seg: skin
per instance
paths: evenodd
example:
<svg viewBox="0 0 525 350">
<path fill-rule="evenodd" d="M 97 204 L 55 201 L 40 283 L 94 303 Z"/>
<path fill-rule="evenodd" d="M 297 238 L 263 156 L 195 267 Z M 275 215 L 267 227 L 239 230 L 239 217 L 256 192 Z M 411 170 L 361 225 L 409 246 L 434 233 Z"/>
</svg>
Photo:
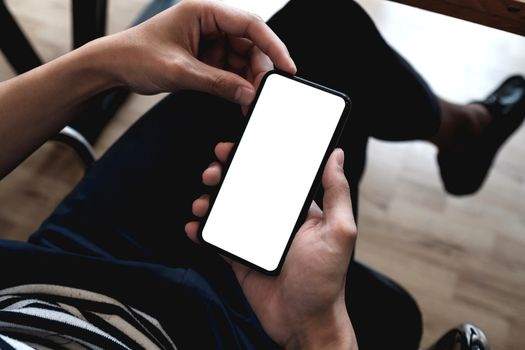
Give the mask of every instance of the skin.
<svg viewBox="0 0 525 350">
<path fill-rule="evenodd" d="M 217 2 L 186 0 L 136 27 L 117 34 L 99 39 L 36 69 L 12 79 L 0 83 L 0 138 L 2 145 L 0 152 L 0 178 L 8 173 L 52 135 L 57 133 L 72 120 L 84 102 L 98 93 L 112 87 L 123 86 L 141 94 L 151 94 L 176 91 L 182 89 L 192 89 L 211 93 L 246 106 L 253 100 L 258 82 L 264 73 L 275 67 L 293 74 L 296 68 L 284 44 L 259 17 Z"/>
<path fill-rule="evenodd" d="M 275 67 L 292 74 L 296 73 L 296 67 L 285 46 L 261 19 L 244 11 L 228 7 L 222 3 L 202 0 L 186 0 L 138 26 L 120 33 L 99 39 L 27 73 L 0 83 L 0 178 L 6 175 L 37 148 L 74 118 L 85 102 L 98 93 L 116 86 L 123 86 L 141 94 L 151 94 L 189 89 L 211 93 L 237 103 L 246 109 L 255 96 L 255 91 L 264 73 Z M 313 203 L 307 219 L 293 243 L 281 274 L 277 277 L 264 276 L 236 263 L 231 265 L 247 297 L 268 334 L 279 344 L 288 348 L 357 348 L 354 332 L 344 304 L 344 291 L 346 271 L 356 236 L 348 186 L 342 170 L 343 154 L 339 149 L 330 158 L 324 172 L 323 185 L 325 189 L 324 212 Z M 215 150 L 219 161 L 204 172 L 203 182 L 210 185 L 218 184 L 220 176 L 220 162 L 225 160 L 231 148 L 231 144 L 219 144 Z M 193 204 L 193 212 L 200 217 L 207 211 L 208 200 L 204 195 Z M 186 227 L 189 236 L 195 238 L 199 223 L 191 222 Z"/>
<path fill-rule="evenodd" d="M 347 313 L 344 298 L 346 271 L 357 235 L 352 210 L 348 183 L 343 172 L 344 152 L 338 148 L 331 155 L 324 170 L 322 184 L 325 191 L 322 211 L 314 202 L 311 206 L 306 220 L 295 237 L 280 275 L 275 277 L 261 274 L 239 263 L 226 259 L 231 266 L 247 298 L 268 334 L 279 344 L 290 349 L 346 348 L 357 349 L 357 344 L 351 323 Z M 202 174 L 203 183 L 209 186 L 217 186 L 221 177 L 221 163 L 227 159 L 232 147 L 232 143 L 221 143 L 216 146 L 215 153 L 219 161 L 211 164 Z M 209 205 L 209 195 L 204 195 L 194 201 L 192 209 L 194 215 L 201 218 L 207 213 Z M 197 234 L 199 226 L 198 220 L 186 224 L 186 232 L 191 239 L 198 242 Z"/>
</svg>

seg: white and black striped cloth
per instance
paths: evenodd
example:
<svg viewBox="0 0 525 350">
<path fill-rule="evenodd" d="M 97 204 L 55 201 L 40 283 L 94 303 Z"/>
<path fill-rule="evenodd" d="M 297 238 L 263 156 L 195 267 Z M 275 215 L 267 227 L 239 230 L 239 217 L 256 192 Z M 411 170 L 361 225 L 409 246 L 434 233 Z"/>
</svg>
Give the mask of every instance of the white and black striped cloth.
<svg viewBox="0 0 525 350">
<path fill-rule="evenodd" d="M 37 284 L 39 285 L 26 285 L 0 290 L 0 349 L 139 349 L 176 349 L 175 345 L 156 319 L 142 312 L 104 295 L 84 290 L 54 285 Z"/>
</svg>

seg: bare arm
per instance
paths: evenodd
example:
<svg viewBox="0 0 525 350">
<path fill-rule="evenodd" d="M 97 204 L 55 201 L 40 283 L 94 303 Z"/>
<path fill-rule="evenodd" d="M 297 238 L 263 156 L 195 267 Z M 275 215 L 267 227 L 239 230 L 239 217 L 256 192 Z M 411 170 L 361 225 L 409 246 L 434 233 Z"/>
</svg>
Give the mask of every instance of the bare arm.
<svg viewBox="0 0 525 350">
<path fill-rule="evenodd" d="M 123 32 L 94 41 L 45 65 L 10 80 L 0 83 L 0 179 L 8 173 L 51 136 L 55 134 L 69 122 L 83 103 L 99 92 L 115 86 L 125 86 L 138 93 L 149 94 L 187 89 L 199 90 L 220 96 L 245 106 L 253 99 L 258 79 L 275 65 L 281 69 L 294 74 L 296 68 L 283 43 L 258 17 L 215 1 L 195 0 L 186 0 L 138 26 Z"/>
<path fill-rule="evenodd" d="M 99 92 L 116 85 L 116 81 L 102 61 L 100 56 L 95 53 L 98 48 L 88 45 L 31 71 L 0 84 L 0 178 L 4 176 L 19 164 L 18 163 L 34 151 L 52 135 L 58 133 L 72 118 L 82 103 Z"/>
<path fill-rule="evenodd" d="M 331 155 L 324 169 L 322 180 L 324 191 L 322 211 L 313 201 L 306 219 L 294 238 L 282 270 L 278 276 L 269 276 L 263 275 L 237 262 L 226 259 L 230 264 L 248 300 L 269 336 L 280 345 L 287 349 L 358 349 L 357 341 L 345 303 L 346 275 L 357 235 L 357 230 L 353 216 L 349 188 L 343 169 L 344 155 L 343 150 L 336 150 Z M 208 186 L 217 186 L 223 173 L 221 163 L 225 163 L 232 148 L 232 143 L 219 143 L 214 150 L 219 162 L 214 162 L 202 174 L 203 183 Z M 203 217 L 209 209 L 209 196 L 204 195 L 194 201 L 192 208 L 193 214 L 198 217 Z M 185 231 L 191 239 L 198 242 L 197 234 L 200 223 L 196 220 L 186 224 Z"/>
</svg>

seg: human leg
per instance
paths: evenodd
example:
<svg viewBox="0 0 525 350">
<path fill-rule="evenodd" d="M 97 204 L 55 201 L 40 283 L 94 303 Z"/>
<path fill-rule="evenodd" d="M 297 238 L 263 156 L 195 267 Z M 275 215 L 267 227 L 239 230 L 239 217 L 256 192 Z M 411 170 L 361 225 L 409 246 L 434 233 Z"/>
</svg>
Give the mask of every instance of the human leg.
<svg viewBox="0 0 525 350">
<path fill-rule="evenodd" d="M 365 125 L 372 136 L 390 140 L 422 139 L 434 135 L 439 125 L 439 102 L 425 82 L 409 64 L 387 44 L 366 12 L 355 1 L 343 1 L 331 0 L 320 3 L 292 0 L 270 20 L 269 24 L 287 45 L 293 58 L 297 60 L 298 74 L 348 94 L 352 100 L 351 122 Z"/>
<path fill-rule="evenodd" d="M 425 83 L 407 63 L 384 42 L 371 20 L 357 4 L 349 1 L 331 1 L 314 4 L 310 2 L 291 1 L 285 8 L 270 20 L 269 24 L 286 43 L 298 66 L 297 74 L 347 93 L 352 101 L 352 111 L 340 143 L 347 155 L 345 171 L 352 187 L 352 203 L 357 207 L 357 188 L 364 166 L 368 135 L 394 140 L 422 139 L 432 136 L 438 128 L 440 111 L 439 102 Z M 350 266 L 347 279 L 346 303 L 356 334 L 360 348 L 367 349 L 391 348 L 402 349 L 417 349 L 422 335 L 422 323 L 421 314 L 414 299 L 393 281 L 355 261 Z M 360 51 L 345 55 L 346 50 L 338 51 L 344 41 Z M 409 95 L 413 104 L 405 103 Z M 375 57 L 378 64 L 370 63 Z"/>
<path fill-rule="evenodd" d="M 423 330 L 422 315 L 416 302 L 410 294 L 395 282 L 382 274 L 356 261 L 350 265 L 347 281 L 346 297 L 348 312 L 351 318 L 360 349 L 382 349 L 387 348 L 408 350 L 413 349 L 418 349 Z"/>
<path fill-rule="evenodd" d="M 205 190 L 201 183 L 201 172 L 213 159 L 213 148 L 216 142 L 223 140 L 234 140 L 243 128 L 244 119 L 238 107 L 214 97 L 194 92 L 180 92 L 167 98 L 150 111 L 125 133 L 105 155 L 93 165 L 74 191 L 67 197 L 30 240 L 40 244 L 86 255 L 106 256 L 119 259 L 155 262 L 169 265 L 182 263 L 194 246 L 184 235 L 184 224 L 191 219 L 191 202 Z"/>
<path fill-rule="evenodd" d="M 384 40 L 368 15 L 358 4 L 352 1 L 328 1 L 320 3 L 292 0 L 270 20 L 269 24 L 287 45 L 298 67 L 298 75 L 312 80 L 346 93 L 352 99 L 352 108 L 349 120 L 341 138 L 339 146 L 345 150 L 348 161 L 345 165 L 345 172 L 350 181 L 351 186 L 357 185 L 360 181 L 366 158 L 366 144 L 369 135 L 391 140 L 424 139 L 434 135 L 439 125 L 439 102 L 426 84 L 404 59 L 395 52 Z M 357 188 L 352 187 L 352 196 L 355 214 L 358 208 Z M 321 198 L 322 192 L 316 198 Z"/>
<path fill-rule="evenodd" d="M 298 74 L 343 91 L 351 97 L 353 105 L 350 121 L 341 142 L 342 148 L 355 149 L 360 135 L 365 134 L 386 140 L 400 141 L 417 139 L 430 141 L 438 147 L 440 155 L 438 161 L 445 189 L 454 194 L 466 194 L 474 192 L 481 186 L 500 147 L 519 126 L 525 117 L 525 81 L 523 77 L 515 76 L 501 86 L 484 101 L 460 105 L 451 103 L 435 95 L 426 83 L 405 59 L 386 43 L 367 14 L 354 1 L 325 1 L 321 3 L 292 1 L 268 22 L 287 44 L 293 57 L 302 57 L 298 64 Z M 357 152 L 358 156 L 350 154 L 354 168 L 346 171 L 353 183 L 359 181 L 365 160 L 364 153 Z"/>
<path fill-rule="evenodd" d="M 429 140 L 439 148 L 438 161 L 442 180 L 446 190 L 450 193 L 458 195 L 472 194 L 482 186 L 496 156 L 501 147 L 520 126 L 525 118 L 525 78 L 521 76 L 513 76 L 507 79 L 484 100 L 462 105 L 453 104 L 442 100 L 442 119 L 440 127 L 435 136 Z"/>
<path fill-rule="evenodd" d="M 146 117 L 144 122 L 152 120 L 151 134 L 143 130 L 151 130 L 140 121 L 127 135 L 129 142 L 118 143 L 113 150 L 91 169 L 90 173 L 76 191 L 43 227 L 41 234 L 33 237 L 33 241 L 85 254 L 100 254 L 123 259 L 144 260 L 168 265 L 173 264 L 188 266 L 196 262 L 200 250 L 189 244 L 179 235 L 177 221 L 185 222 L 189 217 L 189 204 L 200 192 L 200 172 L 212 159 L 213 144 L 222 139 L 218 136 L 223 126 L 200 115 L 215 117 L 221 107 L 211 108 L 208 100 L 186 96 L 160 107 L 162 116 Z M 341 145 L 347 151 L 350 177 L 353 188 L 354 204 L 357 194 L 356 188 L 364 159 L 364 148 L 371 123 L 366 118 L 367 112 L 366 103 L 359 102 L 361 98 L 354 98 L 354 113 L 345 138 L 346 142 Z M 305 67 L 305 76 L 333 87 L 339 79 L 337 71 L 320 71 L 308 74 Z M 181 182 L 179 171 L 185 171 L 187 163 L 194 159 L 201 159 L 203 164 L 194 167 Z M 187 150 L 195 146 L 209 149 L 209 160 L 196 154 L 188 155 Z M 159 198 L 168 198 L 174 202 L 172 208 L 161 205 Z M 182 194 L 191 189 L 191 198 L 186 204 Z M 92 244 L 86 252 L 83 242 L 86 238 Z M 183 156 L 174 158 L 173 154 L 183 149 Z M 298 62 L 302 62 L 301 53 L 293 54 Z M 197 132 L 204 124 L 207 129 L 204 133 Z M 355 299 L 349 303 L 366 303 L 362 300 Z M 181 124 L 170 124 L 170 117 Z M 73 233 L 75 238 L 68 237 L 67 230 Z M 352 95 L 351 90 L 339 88 Z M 383 309 L 382 313 L 389 313 L 390 309 Z M 235 135 L 229 135 L 231 140 L 236 140 Z M 174 177 L 179 181 L 178 185 L 173 182 Z M 359 317 L 353 321 L 361 324 Z M 228 109 L 220 114 L 228 115 Z M 209 131 L 212 137 L 204 137 Z M 178 140 L 175 144 L 170 138 Z M 345 79 L 353 78 L 348 74 Z M 174 185 L 175 189 L 166 188 Z M 359 284 L 357 276 L 354 281 Z M 399 336 L 404 337 L 401 330 Z"/>
<path fill-rule="evenodd" d="M 293 0 L 269 22 L 285 40 L 306 76 L 346 92 L 354 99 L 354 107 L 351 119 L 341 146 L 348 152 L 351 169 L 348 173 L 354 187 L 357 184 L 364 160 L 364 149 L 370 126 L 365 105 L 376 106 L 366 93 L 361 93 L 361 83 L 367 90 L 366 75 L 354 66 L 363 66 L 367 59 L 374 54 L 384 53 L 391 61 L 389 66 L 397 62 L 397 57 L 381 38 L 371 21 L 357 5 L 346 1 L 343 10 L 336 7 L 339 2 L 332 1 L 321 6 L 322 11 L 318 11 L 316 6 Z M 151 196 L 157 190 L 159 194 L 166 194 L 163 190 L 155 187 L 135 186 L 132 199 L 130 189 L 134 183 L 159 184 L 166 180 L 167 174 L 173 176 L 183 176 L 182 171 L 176 172 L 173 164 L 169 164 L 163 157 L 169 158 L 165 152 L 173 147 L 185 148 L 185 144 L 204 149 L 214 142 L 213 137 L 207 138 L 207 143 L 202 140 L 203 133 L 198 131 L 199 127 L 208 128 L 206 132 L 217 139 L 221 126 L 226 131 L 232 128 L 220 118 L 209 118 L 212 114 L 225 108 L 224 114 L 238 114 L 234 106 L 208 108 L 208 102 L 193 98 L 191 93 L 185 93 L 187 101 L 177 98 L 179 102 L 165 102 L 151 113 L 158 116 L 143 118 L 154 122 L 140 121 L 128 134 L 142 136 L 122 138 L 128 140 L 137 139 L 131 142 L 122 141 L 94 166 L 79 188 L 88 188 L 90 184 L 95 184 L 97 188 L 107 187 L 107 193 L 118 192 L 112 198 L 99 196 L 105 200 L 93 200 L 94 203 L 107 203 L 96 211 L 100 216 L 104 215 L 108 221 L 133 221 L 132 227 L 153 227 L 161 215 L 155 215 L 156 220 L 147 216 L 144 220 L 148 224 L 133 222 L 145 215 L 129 215 L 146 209 L 144 204 L 138 206 L 136 203 L 147 203 L 155 209 L 148 212 L 165 209 L 158 208 Z M 319 49 L 300 40 L 294 27 L 299 27 L 308 34 L 310 26 L 305 21 L 312 20 L 312 16 L 320 16 L 323 38 L 331 38 L 330 32 L 341 28 L 326 26 L 332 22 L 339 22 L 329 16 L 332 12 L 341 17 L 342 10 L 348 11 L 349 18 L 360 28 L 360 32 L 372 43 L 372 51 L 349 57 L 352 61 L 345 65 L 342 72 L 338 64 L 331 64 L 332 53 L 326 51 L 326 43 Z M 419 80 L 407 69 L 401 75 L 414 86 Z M 186 167 L 195 162 L 193 158 L 186 155 L 180 159 L 179 164 L 183 160 Z M 195 186 L 178 186 L 177 199 L 188 189 Z M 193 169 L 191 177 L 196 187 L 200 186 L 194 179 L 199 179 L 200 173 Z M 432 104 L 427 95 L 428 105 L 421 103 L 420 109 L 433 110 Z M 171 121 L 157 115 L 170 113 L 171 108 L 174 112 Z M 147 137 L 156 139 L 156 148 L 151 149 Z M 110 178 L 104 171 L 104 176 L 98 174 L 102 168 L 107 168 L 107 173 L 116 174 Z M 145 123 L 164 130 L 160 133 L 152 127 L 144 127 Z M 355 37 L 361 41 L 363 51 L 368 45 L 361 38 Z M 370 115 L 382 115 L 377 107 Z M 396 104 L 393 108 L 406 109 L 402 104 Z M 415 110 L 402 114 L 409 118 Z M 242 128 L 242 123 L 238 123 L 237 135 Z M 135 203 L 136 209 L 128 207 L 129 203 Z M 129 154 L 116 149 L 132 150 Z M 144 167 L 151 167 L 151 171 L 145 172 Z M 104 180 L 105 185 L 95 183 Z M 115 198 L 121 198 L 117 206 Z M 354 198 L 357 194 L 357 190 L 353 190 Z M 184 203 L 188 198 L 179 200 Z M 341 41 L 340 37 L 332 39 Z M 176 130 L 169 134 L 171 128 Z M 419 87 L 417 91 L 426 89 Z M 211 161 L 211 146 L 209 152 Z M 340 63 L 342 58 L 337 56 Z M 210 105 L 220 103 L 216 101 Z M 89 226 L 89 221 L 84 226 Z M 234 138 L 231 132 L 229 136 Z M 186 116 L 191 115 L 193 119 Z"/>
</svg>

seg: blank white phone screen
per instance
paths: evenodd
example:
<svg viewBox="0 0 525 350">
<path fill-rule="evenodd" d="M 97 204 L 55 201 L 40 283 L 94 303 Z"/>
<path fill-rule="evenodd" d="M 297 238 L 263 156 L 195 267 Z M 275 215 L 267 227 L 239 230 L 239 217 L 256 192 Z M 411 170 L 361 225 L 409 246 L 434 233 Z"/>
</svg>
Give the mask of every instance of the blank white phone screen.
<svg viewBox="0 0 525 350">
<path fill-rule="evenodd" d="M 341 97 L 277 74 L 270 74 L 265 83 L 209 215 L 202 232 L 203 240 L 268 271 L 273 271 L 277 268 L 317 173 L 345 107 L 345 100 Z"/>
</svg>

